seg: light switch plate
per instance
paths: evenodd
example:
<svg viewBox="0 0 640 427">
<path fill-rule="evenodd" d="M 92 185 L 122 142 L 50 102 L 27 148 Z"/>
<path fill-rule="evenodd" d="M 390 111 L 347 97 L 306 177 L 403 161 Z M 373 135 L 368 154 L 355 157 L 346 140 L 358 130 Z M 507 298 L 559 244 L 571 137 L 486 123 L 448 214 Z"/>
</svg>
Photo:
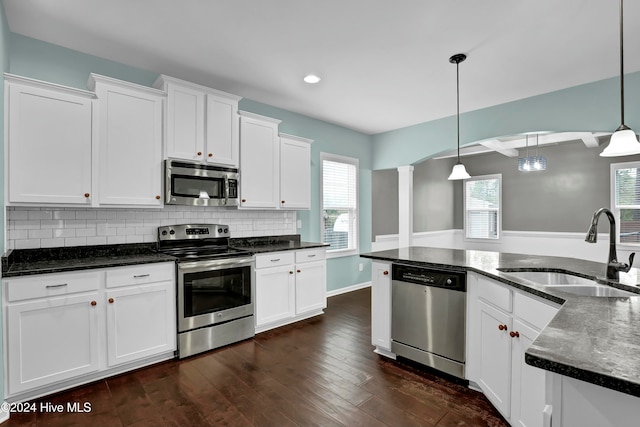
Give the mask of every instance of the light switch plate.
<svg viewBox="0 0 640 427">
<path fill-rule="evenodd" d="M 296 223 L 296 225 L 297 229 L 301 229 L 302 227 L 302 222 L 301 220 L 297 220 Z"/>
</svg>

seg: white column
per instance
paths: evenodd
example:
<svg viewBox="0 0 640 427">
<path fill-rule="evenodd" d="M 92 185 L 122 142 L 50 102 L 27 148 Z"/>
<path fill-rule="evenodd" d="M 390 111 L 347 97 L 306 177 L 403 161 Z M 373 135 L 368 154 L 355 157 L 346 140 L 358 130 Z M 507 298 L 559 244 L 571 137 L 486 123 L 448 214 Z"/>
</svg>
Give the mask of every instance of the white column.
<svg viewBox="0 0 640 427">
<path fill-rule="evenodd" d="M 399 192 L 399 203 L 398 207 L 399 211 L 399 248 L 412 246 L 413 226 L 413 175 L 414 167 L 410 165 L 408 166 L 402 166 L 398 167 L 399 178 L 398 180 Z"/>
</svg>

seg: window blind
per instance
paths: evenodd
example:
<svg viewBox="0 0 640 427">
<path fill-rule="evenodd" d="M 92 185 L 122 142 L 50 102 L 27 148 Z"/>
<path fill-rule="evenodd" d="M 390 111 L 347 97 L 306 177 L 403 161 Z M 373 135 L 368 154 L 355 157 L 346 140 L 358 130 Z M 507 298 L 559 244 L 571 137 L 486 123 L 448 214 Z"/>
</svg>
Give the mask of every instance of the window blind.
<svg viewBox="0 0 640 427">
<path fill-rule="evenodd" d="M 474 179 L 465 181 L 465 221 L 466 237 L 473 239 L 498 239 L 500 227 L 500 178 L 491 178 L 489 179 Z"/>
<path fill-rule="evenodd" d="M 330 244 L 328 251 L 351 249 L 356 249 L 357 199 L 357 168 L 355 164 L 344 162 L 322 159 L 322 166 L 323 224 L 323 241 Z"/>
<path fill-rule="evenodd" d="M 639 173 L 640 169 L 637 167 L 622 167 L 615 169 L 614 202 L 614 210 L 616 211 L 620 228 L 619 242 L 623 243 L 640 243 L 640 186 Z"/>
</svg>

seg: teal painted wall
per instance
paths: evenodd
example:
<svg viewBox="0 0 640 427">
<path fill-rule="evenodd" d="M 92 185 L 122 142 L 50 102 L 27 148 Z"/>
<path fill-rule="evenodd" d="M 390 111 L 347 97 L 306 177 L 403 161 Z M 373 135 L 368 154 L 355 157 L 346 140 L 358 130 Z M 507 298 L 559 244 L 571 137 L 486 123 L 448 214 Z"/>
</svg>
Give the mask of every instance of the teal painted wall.
<svg viewBox="0 0 640 427">
<path fill-rule="evenodd" d="M 10 34 L 4 10 L 4 6 L 0 3 L 0 64 L 2 74 L 9 70 L 9 42 Z M 4 138 L 4 77 L 0 82 L 0 109 L 0 141 L 3 148 Z M 1 385 L 4 384 L 4 369 L 0 369 L 0 402 L 4 402 L 4 387 Z M 4 227 L 0 227 L 0 253 L 4 253 Z M 0 193 L 2 196 L 0 200 L 4 200 L 4 172 L 0 173 Z M 0 150 L 0 170 L 4 171 L 4 149 Z M 0 211 L 0 224 L 5 224 L 4 213 L 4 206 Z M 0 315 L 0 344 L 2 341 L 2 319 Z M 4 366 L 2 353 L 0 350 L 0 366 Z"/>
<path fill-rule="evenodd" d="M 298 211 L 297 218 L 303 222 L 300 231 L 303 240 L 320 241 L 321 230 L 320 215 L 320 153 L 325 152 L 359 159 L 359 195 L 360 209 L 359 238 L 360 252 L 370 252 L 372 239 L 371 188 L 371 137 L 367 135 L 301 115 L 246 99 L 241 99 L 239 109 L 283 120 L 279 128 L 280 132 L 299 136 L 315 140 L 311 146 L 311 172 L 312 176 L 311 207 L 310 211 Z M 370 281 L 370 261 L 356 256 L 328 259 L 328 291 L 339 289 L 348 286 Z M 364 263 L 364 268 L 361 273 L 358 269 L 358 263 Z"/>
<path fill-rule="evenodd" d="M 298 212 L 297 216 L 302 222 L 300 233 L 304 240 L 313 241 L 320 241 L 320 183 L 319 152 L 325 152 L 358 158 L 360 167 L 360 209 L 359 240 L 361 253 L 371 250 L 371 137 L 367 135 L 278 108 L 243 98 L 240 102 L 240 109 L 282 120 L 279 128 L 281 132 L 313 139 L 311 148 L 312 160 L 312 203 L 311 210 Z M 55 83 L 85 89 L 88 76 L 92 72 L 144 85 L 151 86 L 158 74 L 118 63 L 12 33 L 11 35 L 10 68 L 11 73 Z M 370 281 L 369 261 L 356 256 L 328 260 L 328 291 Z M 358 263 L 364 263 L 364 270 L 359 272 Z"/>
<path fill-rule="evenodd" d="M 460 118 L 460 146 L 479 140 L 500 136 L 531 131 L 613 131 L 620 125 L 619 82 L 617 77 L 578 86 L 462 114 Z M 373 170 L 388 169 L 403 165 L 415 164 L 436 154 L 456 147 L 456 125 L 455 116 L 449 117 L 379 134 L 373 136 Z M 636 131 L 640 132 L 640 72 L 625 75 L 625 123 Z"/>
</svg>

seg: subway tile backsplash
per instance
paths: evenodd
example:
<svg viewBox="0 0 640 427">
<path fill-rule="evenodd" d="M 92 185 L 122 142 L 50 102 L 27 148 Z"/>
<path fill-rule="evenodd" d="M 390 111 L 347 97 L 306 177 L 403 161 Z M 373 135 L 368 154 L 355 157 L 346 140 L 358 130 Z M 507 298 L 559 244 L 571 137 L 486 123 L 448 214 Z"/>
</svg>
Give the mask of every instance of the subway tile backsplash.
<svg viewBox="0 0 640 427">
<path fill-rule="evenodd" d="M 160 209 L 79 208 L 19 207 L 7 207 L 7 242 L 6 249 L 18 249 L 109 244 L 155 242 L 157 237 L 157 227 L 161 226 L 186 223 L 217 223 L 229 225 L 232 237 L 247 237 L 288 234 L 296 234 L 296 211 L 255 211 L 208 207 L 166 206 Z"/>
</svg>

